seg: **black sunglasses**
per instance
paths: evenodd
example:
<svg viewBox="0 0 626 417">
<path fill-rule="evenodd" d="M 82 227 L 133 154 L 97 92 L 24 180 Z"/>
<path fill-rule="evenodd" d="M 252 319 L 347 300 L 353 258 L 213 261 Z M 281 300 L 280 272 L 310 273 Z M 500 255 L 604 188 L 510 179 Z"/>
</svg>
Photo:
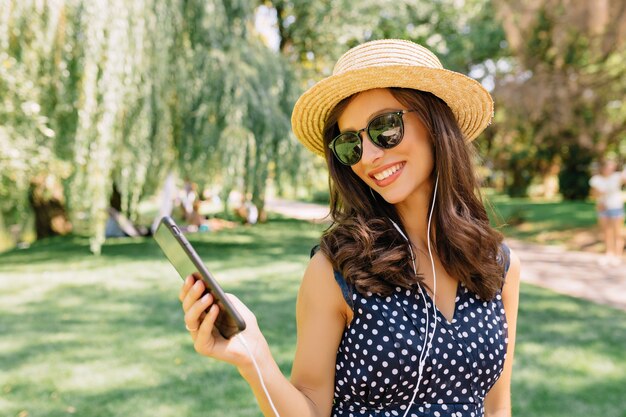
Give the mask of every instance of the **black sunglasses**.
<svg viewBox="0 0 626 417">
<path fill-rule="evenodd" d="M 390 149 L 398 145 L 403 138 L 404 129 L 402 116 L 407 113 L 415 110 L 401 110 L 392 112 L 381 114 L 371 119 L 366 127 L 357 131 L 349 131 L 341 133 L 330 142 L 329 147 L 333 152 L 336 157 L 342 164 L 350 166 L 359 162 L 362 156 L 362 145 L 361 132 L 365 131 L 374 145 L 384 149 Z"/>
</svg>

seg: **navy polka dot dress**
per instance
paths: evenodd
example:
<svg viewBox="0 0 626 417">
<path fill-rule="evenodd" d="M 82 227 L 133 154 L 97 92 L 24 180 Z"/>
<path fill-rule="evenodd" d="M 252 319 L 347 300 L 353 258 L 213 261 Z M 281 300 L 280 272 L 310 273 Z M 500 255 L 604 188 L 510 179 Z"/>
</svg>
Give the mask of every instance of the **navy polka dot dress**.
<svg viewBox="0 0 626 417">
<path fill-rule="evenodd" d="M 336 357 L 336 367 L 333 417 L 403 416 L 412 397 L 418 378 L 418 363 L 425 336 L 431 334 L 434 326 L 432 300 L 424 290 L 422 296 L 417 286 L 410 289 L 397 288 L 389 297 L 383 297 L 370 293 L 362 295 L 346 282 L 341 274 L 335 270 L 335 278 L 354 313 L 353 319 L 344 332 Z M 491 301 L 483 301 L 461 284 L 458 285 L 453 319 L 449 323 L 438 311 L 436 331 L 430 352 L 424 366 L 422 379 L 415 399 L 407 415 L 413 417 L 484 417 L 484 397 L 502 373 L 507 347 L 507 326 L 501 292 Z M 509 249 L 503 244 L 505 256 L 505 275 L 509 265 Z M 426 314 L 430 315 L 428 333 L 426 327 Z"/>
</svg>

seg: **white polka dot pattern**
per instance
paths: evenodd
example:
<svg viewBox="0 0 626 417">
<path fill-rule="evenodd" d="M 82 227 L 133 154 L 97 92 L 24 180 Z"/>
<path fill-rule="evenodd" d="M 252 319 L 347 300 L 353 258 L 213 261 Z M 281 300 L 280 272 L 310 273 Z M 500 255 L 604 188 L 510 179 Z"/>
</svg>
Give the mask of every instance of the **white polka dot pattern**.
<svg viewBox="0 0 626 417">
<path fill-rule="evenodd" d="M 418 376 L 418 361 L 426 333 L 426 314 L 432 314 L 432 302 L 428 295 L 422 298 L 416 285 L 409 290 L 397 288 L 390 297 L 381 297 L 375 294 L 362 295 L 348 285 L 340 273 L 335 271 L 335 277 L 354 312 L 354 318 L 345 331 L 337 353 L 333 417 L 403 416 L 413 392 Z M 507 349 L 507 328 L 501 294 L 491 301 L 484 302 L 460 283 L 455 301 L 455 312 L 450 323 L 438 312 L 438 323 L 432 347 L 424 368 L 424 375 L 414 403 L 407 416 L 484 417 L 484 397 L 501 375 Z M 434 324 L 431 317 L 431 330 Z"/>
</svg>

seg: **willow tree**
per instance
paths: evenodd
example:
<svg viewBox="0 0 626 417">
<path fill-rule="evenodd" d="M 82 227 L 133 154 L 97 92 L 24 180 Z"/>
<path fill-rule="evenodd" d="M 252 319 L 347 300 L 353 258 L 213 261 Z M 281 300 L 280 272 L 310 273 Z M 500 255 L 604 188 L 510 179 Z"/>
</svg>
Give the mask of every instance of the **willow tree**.
<svg viewBox="0 0 626 417">
<path fill-rule="evenodd" d="M 248 1 L 151 0 L 125 1 L 39 0 L 2 2 L 0 12 L 3 20 L 0 35 L 3 70 L 2 86 L 7 88 L 0 114 L 4 126 L 0 136 L 5 154 L 0 154 L 2 165 L 2 195 L 9 197 L 3 213 L 25 205 L 27 188 L 40 171 L 62 184 L 70 216 L 77 230 L 91 236 L 91 249 L 97 254 L 104 240 L 104 227 L 113 186 L 120 192 L 122 210 L 132 218 L 136 215 L 139 199 L 155 191 L 167 171 L 175 170 L 204 184 L 221 184 L 226 191 L 236 187 L 251 193 L 256 204 L 262 209 L 266 181 L 271 166 L 289 165 L 283 144 L 289 142 L 288 123 L 291 105 L 289 65 L 259 41 L 251 31 L 254 8 Z"/>
<path fill-rule="evenodd" d="M 166 174 L 172 170 L 205 185 L 219 185 L 225 197 L 232 188 L 251 195 L 255 204 L 262 210 L 267 180 L 271 175 L 278 183 L 312 177 L 307 171 L 323 164 L 305 152 L 289 132 L 289 117 L 297 94 L 310 83 L 330 73 L 332 63 L 344 49 L 362 41 L 382 37 L 404 37 L 427 44 L 448 61 L 470 66 L 462 54 L 469 46 L 463 39 L 474 39 L 476 17 L 484 16 L 479 6 L 487 0 L 467 0 L 462 8 L 453 0 L 438 2 L 398 0 L 351 2 L 344 0 L 315 2 L 289 1 L 262 2 L 276 7 L 281 44 L 278 53 L 262 43 L 254 32 L 253 24 L 257 3 L 244 0 L 102 0 L 10 0 L 0 3 L 0 36 L 5 92 L 0 113 L 2 119 L 2 196 L 9 196 L 2 209 L 5 214 L 17 206 L 25 206 L 27 188 L 39 170 L 62 184 L 69 214 L 77 231 L 89 234 L 94 252 L 98 252 L 103 242 L 107 208 L 113 189 L 119 190 L 122 210 L 132 219 L 136 214 L 139 200 L 155 191 Z"/>
<path fill-rule="evenodd" d="M 25 217 L 25 202 L 29 200 L 36 214 L 38 237 L 68 231 L 70 227 L 58 228 L 58 217 L 65 217 L 66 199 L 70 216 L 81 232 L 87 232 L 92 238 L 92 249 L 97 253 L 103 239 L 103 228 L 112 180 L 118 175 L 127 201 L 135 200 L 148 176 L 143 174 L 151 164 L 167 160 L 167 152 L 160 153 L 158 158 L 150 160 L 150 152 L 161 151 L 159 146 L 152 146 L 156 135 L 148 131 L 149 119 L 162 120 L 154 115 L 146 115 L 145 92 L 147 70 L 152 57 L 145 54 L 150 33 L 144 18 L 153 5 L 138 1 L 129 5 L 122 1 L 106 3 L 58 0 L 54 1 L 8 1 L 0 4 L 0 50 L 3 72 L 1 81 L 4 92 L 2 114 L 3 134 L 0 138 L 2 149 L 10 149 L 11 155 L 0 157 L 3 188 L 3 213 L 17 213 L 11 221 Z M 153 22 L 152 31 L 158 40 L 159 32 Z M 59 214 L 49 215 L 53 205 Z M 50 219 L 49 227 L 38 219 Z M 125 164 L 127 173 L 116 169 Z M 141 122 L 129 122 L 134 117 Z"/>
<path fill-rule="evenodd" d="M 262 210 L 264 203 L 265 189 L 271 165 L 279 168 L 295 164 L 288 153 L 282 152 L 286 143 L 294 143 L 289 133 L 289 117 L 293 100 L 290 65 L 279 55 L 267 47 L 251 32 L 254 10 L 252 2 L 207 3 L 203 1 L 189 1 L 180 17 L 182 30 L 175 41 L 180 46 L 187 45 L 185 56 L 180 55 L 176 74 L 177 92 L 172 103 L 177 159 L 184 175 L 203 183 L 220 183 L 224 202 L 232 189 L 238 189 L 244 194 L 251 194 L 253 202 Z"/>
<path fill-rule="evenodd" d="M 1 2 L 0 7 L 0 89 L 2 96 L 0 103 L 0 218 L 5 215 L 9 224 L 19 224 L 24 227 L 29 200 L 35 207 L 46 205 L 43 200 L 48 200 L 45 216 L 36 215 L 36 224 L 45 223 L 44 217 L 48 219 L 48 224 L 37 229 L 37 237 L 43 237 L 59 232 L 67 232 L 70 228 L 64 207 L 65 197 L 59 181 L 69 175 L 70 167 L 64 159 L 58 156 L 56 151 L 59 139 L 54 127 L 53 112 L 57 104 L 65 104 L 55 97 L 53 86 L 69 76 L 68 70 L 60 65 L 61 43 L 58 38 L 58 25 L 63 19 L 60 7 L 50 7 L 40 2 Z"/>
</svg>

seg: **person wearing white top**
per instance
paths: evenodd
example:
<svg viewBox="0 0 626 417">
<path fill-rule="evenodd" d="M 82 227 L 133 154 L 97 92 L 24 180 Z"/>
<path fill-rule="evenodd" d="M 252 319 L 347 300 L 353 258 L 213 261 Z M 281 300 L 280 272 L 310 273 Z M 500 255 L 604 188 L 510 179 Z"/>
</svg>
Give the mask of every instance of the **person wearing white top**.
<svg viewBox="0 0 626 417">
<path fill-rule="evenodd" d="M 598 217 L 598 221 L 604 238 L 606 252 L 605 257 L 601 259 L 601 263 L 607 265 L 618 266 L 622 261 L 622 256 L 624 249 L 624 239 L 622 233 L 624 218 L 624 202 L 622 194 L 622 185 L 626 183 L 626 168 L 621 172 L 616 172 L 617 165 L 614 160 L 607 159 L 601 164 L 600 173 L 595 175 L 590 179 L 589 183 L 592 188 L 591 193 L 596 199 L 596 208 Z"/>
</svg>

